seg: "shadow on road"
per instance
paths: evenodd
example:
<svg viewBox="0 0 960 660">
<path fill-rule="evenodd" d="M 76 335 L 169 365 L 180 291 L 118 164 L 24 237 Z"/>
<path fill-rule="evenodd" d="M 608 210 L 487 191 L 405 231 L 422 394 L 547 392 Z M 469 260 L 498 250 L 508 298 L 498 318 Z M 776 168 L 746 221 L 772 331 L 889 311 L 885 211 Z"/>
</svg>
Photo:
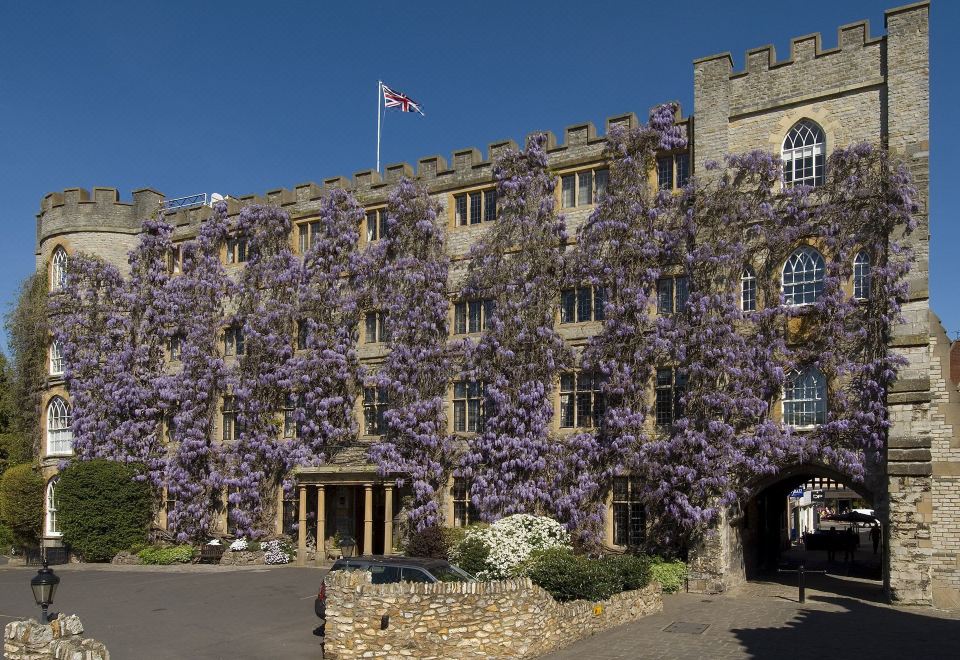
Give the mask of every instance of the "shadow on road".
<svg viewBox="0 0 960 660">
<path fill-rule="evenodd" d="M 868 658 L 914 657 L 956 657 L 956 643 L 960 636 L 960 620 L 939 617 L 933 610 L 912 610 L 872 604 L 851 598 L 821 595 L 808 596 L 810 604 L 823 604 L 832 606 L 831 610 L 801 609 L 793 619 L 778 627 L 764 628 L 736 628 L 731 630 L 750 658 L 786 657 L 795 658 L 815 658 L 846 657 L 853 654 Z"/>
</svg>

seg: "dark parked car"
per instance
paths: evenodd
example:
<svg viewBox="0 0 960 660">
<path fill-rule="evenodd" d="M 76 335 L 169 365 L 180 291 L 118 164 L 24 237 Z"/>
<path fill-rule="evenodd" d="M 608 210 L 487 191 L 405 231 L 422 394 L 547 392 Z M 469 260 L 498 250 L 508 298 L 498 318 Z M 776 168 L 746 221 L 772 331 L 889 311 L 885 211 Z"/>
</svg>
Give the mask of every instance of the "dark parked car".
<svg viewBox="0 0 960 660">
<path fill-rule="evenodd" d="M 364 570 L 371 573 L 372 584 L 384 584 L 402 582 L 420 582 L 424 583 L 447 582 L 461 582 L 474 581 L 475 578 L 458 567 L 445 560 L 438 559 L 396 556 L 361 556 L 337 560 L 331 568 L 330 572 L 343 570 L 350 571 Z M 325 618 L 326 595 L 326 585 L 322 583 L 315 602 L 315 611 L 318 617 Z"/>
</svg>

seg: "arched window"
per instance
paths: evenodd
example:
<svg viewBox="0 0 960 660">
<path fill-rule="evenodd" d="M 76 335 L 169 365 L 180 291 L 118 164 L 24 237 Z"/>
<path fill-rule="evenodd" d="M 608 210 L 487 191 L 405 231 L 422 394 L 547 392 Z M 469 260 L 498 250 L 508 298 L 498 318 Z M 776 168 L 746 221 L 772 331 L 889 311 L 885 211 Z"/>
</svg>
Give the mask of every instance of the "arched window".
<svg viewBox="0 0 960 660">
<path fill-rule="evenodd" d="M 862 251 L 855 256 L 853 267 L 853 284 L 854 298 L 858 300 L 866 300 L 870 297 L 871 289 L 871 265 L 869 253 Z"/>
<path fill-rule="evenodd" d="M 784 264 L 782 275 L 782 286 L 785 303 L 792 306 L 802 305 L 815 303 L 823 292 L 825 265 L 822 255 L 816 250 L 808 246 L 804 246 L 794 251 Z"/>
<path fill-rule="evenodd" d="M 47 407 L 47 455 L 68 455 L 72 453 L 71 411 L 69 405 L 62 398 L 57 396 L 51 399 Z"/>
<path fill-rule="evenodd" d="M 47 536 L 59 536 L 62 534 L 57 520 L 58 504 L 56 493 L 59 477 L 55 477 L 48 482 L 46 490 L 46 511 L 45 532 Z"/>
<path fill-rule="evenodd" d="M 754 270 L 749 265 L 744 268 L 741 277 L 741 306 L 743 311 L 755 311 L 757 302 L 757 284 Z"/>
<path fill-rule="evenodd" d="M 787 185 L 800 185 L 815 186 L 824 184 L 825 139 L 823 131 L 820 126 L 805 118 L 793 126 L 784 138 L 781 154 L 784 170 L 784 180 Z"/>
<path fill-rule="evenodd" d="M 67 273 L 67 261 L 68 257 L 66 252 L 62 247 L 58 246 L 54 250 L 51 257 L 50 288 L 53 291 L 62 289 L 65 285 Z"/>
<path fill-rule="evenodd" d="M 64 363 L 60 348 L 57 342 L 53 340 L 50 345 L 49 354 L 50 359 L 49 366 L 49 373 L 53 376 L 58 376 L 64 374 Z"/>
<path fill-rule="evenodd" d="M 815 425 L 824 423 L 826 415 L 826 380 L 821 371 L 815 367 L 811 366 L 804 369 L 791 372 L 787 377 L 784 388 L 783 405 L 783 420 L 785 424 L 795 427 L 811 427 Z"/>
</svg>

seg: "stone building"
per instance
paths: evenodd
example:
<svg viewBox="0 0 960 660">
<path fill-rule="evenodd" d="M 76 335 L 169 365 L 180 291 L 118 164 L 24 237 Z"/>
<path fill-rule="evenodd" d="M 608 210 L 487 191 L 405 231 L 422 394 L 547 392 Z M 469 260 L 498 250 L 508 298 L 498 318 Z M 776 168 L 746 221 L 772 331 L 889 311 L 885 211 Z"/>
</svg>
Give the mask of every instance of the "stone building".
<svg viewBox="0 0 960 660">
<path fill-rule="evenodd" d="M 694 114 L 676 119 L 690 139 L 686 150 L 661 154 L 652 177 L 661 187 L 676 188 L 708 161 L 758 148 L 782 155 L 791 180 L 816 184 L 827 152 L 862 140 L 883 147 L 908 166 L 920 193 L 919 229 L 910 238 L 915 253 L 903 323 L 896 327 L 892 348 L 909 359 L 887 399 L 893 424 L 884 472 L 855 487 L 887 524 L 886 583 L 897 602 L 960 607 L 960 394 L 949 377 L 950 343 L 928 301 L 929 226 L 927 213 L 929 128 L 928 1 L 886 11 L 886 35 L 873 37 L 865 21 L 839 27 L 836 47 L 823 49 L 819 33 L 793 38 L 788 57 L 778 60 L 771 45 L 748 51 L 745 70 L 736 72 L 728 52 L 694 61 Z M 440 155 L 387 166 L 383 173 L 368 171 L 228 201 L 231 217 L 245 204 L 257 202 L 280 206 L 296 222 L 290 245 L 300 254 L 309 246 L 311 227 L 325 191 L 337 186 L 351 190 L 368 210 L 360 246 L 379 239 L 382 214 L 390 188 L 402 177 L 412 177 L 425 186 L 447 212 L 446 243 L 451 260 L 450 328 L 456 336 L 483 331 L 483 303 L 455 300 L 470 244 L 497 215 L 491 163 L 502 150 L 517 147 L 512 141 L 491 143 L 485 155 L 473 147 L 455 151 L 450 162 Z M 328 537 L 337 531 L 356 537 L 363 552 L 390 552 L 400 497 L 366 459 L 365 447 L 376 437 L 381 401 L 369 390 L 356 404 L 361 437 L 327 466 L 298 470 L 298 500 L 287 503 L 276 524 L 279 532 L 289 521 Z M 132 202 L 123 202 L 113 188 L 71 189 L 46 195 L 37 218 L 37 268 L 50 268 L 52 287 L 59 284 L 71 252 L 94 253 L 126 270 L 127 252 L 135 246 L 141 219 L 154 214 L 165 196 L 151 189 L 134 190 Z M 568 127 L 561 141 L 549 135 L 549 165 L 558 176 L 557 199 L 572 236 L 591 212 L 598 190 L 605 186 L 604 138 L 588 123 Z M 745 578 L 758 549 L 757 516 L 730 514 L 691 558 L 691 588 L 722 590 Z M 44 396 L 42 463 L 49 482 L 46 530 L 47 543 L 57 543 L 55 480 L 57 458 L 70 453 L 69 396 L 62 383 L 63 365 L 55 345 L 51 347 L 49 384 Z M 599 327 L 597 293 L 581 289 L 564 292 L 556 326 L 570 345 L 580 348 Z M 612 546 L 628 544 L 642 529 L 642 513 L 632 500 L 630 480 L 619 478 L 607 501 L 606 542 Z M 754 487 L 752 499 L 742 507 L 749 512 L 814 477 L 850 481 L 841 474 L 819 465 L 797 465 Z M 468 384 L 450 383 L 448 405 L 450 431 L 472 433 L 477 394 Z M 557 383 L 555 432 L 582 425 L 572 401 L 592 390 L 572 377 Z M 360 360 L 375 365 L 386 353 L 378 317 L 370 313 L 361 325 Z M 169 215 L 176 242 L 191 239 L 211 209 L 203 205 L 189 205 Z M 465 524 L 471 515 L 463 484 L 451 482 L 446 499 L 447 524 Z M 799 248 L 784 258 L 799 277 L 815 255 Z M 223 256 L 229 271 L 238 272 L 244 260 L 242 244 L 232 244 Z M 608 118 L 607 127 L 638 122 L 633 113 Z M 229 422 L 230 409 L 224 408 L 221 420 Z"/>
</svg>

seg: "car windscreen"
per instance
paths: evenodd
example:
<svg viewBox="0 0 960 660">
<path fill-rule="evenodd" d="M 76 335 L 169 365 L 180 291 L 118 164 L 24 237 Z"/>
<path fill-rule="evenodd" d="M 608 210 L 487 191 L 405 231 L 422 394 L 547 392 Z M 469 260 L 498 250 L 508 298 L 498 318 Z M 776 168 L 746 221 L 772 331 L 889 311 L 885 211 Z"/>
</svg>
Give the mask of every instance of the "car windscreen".
<svg viewBox="0 0 960 660">
<path fill-rule="evenodd" d="M 474 580 L 471 576 L 458 567 L 451 565 L 431 567 L 429 572 L 441 582 L 465 582 Z"/>
</svg>

